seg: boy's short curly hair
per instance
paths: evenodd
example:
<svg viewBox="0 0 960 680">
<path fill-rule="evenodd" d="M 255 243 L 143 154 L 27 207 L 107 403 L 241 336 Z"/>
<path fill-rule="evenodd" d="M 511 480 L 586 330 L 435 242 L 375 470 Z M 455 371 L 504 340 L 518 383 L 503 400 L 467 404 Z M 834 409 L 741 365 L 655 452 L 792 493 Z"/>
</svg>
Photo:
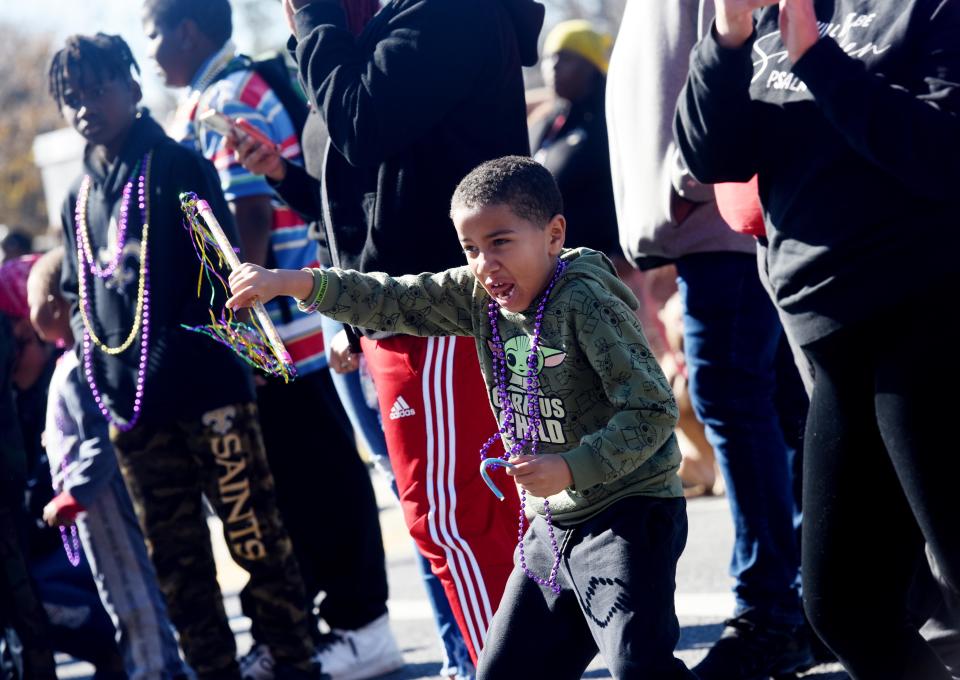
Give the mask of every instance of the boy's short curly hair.
<svg viewBox="0 0 960 680">
<path fill-rule="evenodd" d="M 563 204 L 561 194 L 553 175 L 546 168 L 529 157 L 507 156 L 483 163 L 469 173 L 457 186 L 451 202 L 451 213 L 460 208 L 471 209 L 493 205 L 507 205 L 519 217 L 544 228 L 554 216 L 563 213 Z"/>
</svg>

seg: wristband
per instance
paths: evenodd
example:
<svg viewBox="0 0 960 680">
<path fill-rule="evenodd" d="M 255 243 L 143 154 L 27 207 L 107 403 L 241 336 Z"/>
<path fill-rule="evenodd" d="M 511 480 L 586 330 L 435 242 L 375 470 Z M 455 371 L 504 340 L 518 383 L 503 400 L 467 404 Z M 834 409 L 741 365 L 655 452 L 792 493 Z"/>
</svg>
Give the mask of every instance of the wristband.
<svg viewBox="0 0 960 680">
<path fill-rule="evenodd" d="M 316 312 L 322 302 L 326 292 L 328 282 L 326 273 L 322 270 L 317 268 L 313 269 L 305 267 L 302 271 L 310 272 L 313 278 L 313 285 L 310 294 L 303 300 L 298 301 L 298 309 L 303 312 L 308 313 L 312 313 Z"/>
</svg>

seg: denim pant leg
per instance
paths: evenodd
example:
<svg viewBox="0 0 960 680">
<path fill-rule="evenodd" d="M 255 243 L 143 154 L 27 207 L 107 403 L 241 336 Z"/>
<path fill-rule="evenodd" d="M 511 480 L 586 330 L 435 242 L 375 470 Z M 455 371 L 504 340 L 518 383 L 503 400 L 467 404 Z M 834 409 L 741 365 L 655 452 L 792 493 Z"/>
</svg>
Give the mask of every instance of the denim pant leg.
<svg viewBox="0 0 960 680">
<path fill-rule="evenodd" d="M 341 375 L 331 370 L 330 374 L 345 411 L 358 436 L 362 438 L 368 452 L 377 467 L 387 478 L 396 496 L 397 492 L 388 455 L 385 439 L 379 419 L 379 409 L 370 407 L 365 400 L 358 372 Z M 444 650 L 443 672 L 449 675 L 455 674 L 458 678 L 471 678 L 474 672 L 472 662 L 442 586 L 431 570 L 429 561 L 418 552 L 417 556 L 429 602 L 433 611 L 437 631 Z M 324 317 L 322 324 L 325 345 L 329 351 L 333 337 L 344 328 L 340 322 Z"/>
<path fill-rule="evenodd" d="M 776 358 L 782 330 L 775 308 L 761 285 L 753 255 L 733 253 L 713 253 L 688 256 L 677 261 L 679 287 L 684 307 L 684 337 L 690 376 L 690 394 L 697 416 L 702 420 L 724 476 L 735 529 L 735 543 L 730 572 L 736 581 L 737 614 L 751 609 L 754 616 L 773 624 L 795 625 L 802 621 L 797 581 L 799 558 L 793 527 L 794 506 L 787 446 L 776 406 Z"/>
<path fill-rule="evenodd" d="M 369 407 L 365 401 L 358 371 L 341 375 L 330 369 L 330 373 L 334 386 L 349 420 L 357 436 L 361 439 L 364 446 L 377 468 L 392 482 L 393 478 L 385 440 L 379 418 L 379 409 Z M 333 338 L 343 329 L 343 324 L 324 316 L 322 320 L 323 337 L 328 359 Z"/>
</svg>

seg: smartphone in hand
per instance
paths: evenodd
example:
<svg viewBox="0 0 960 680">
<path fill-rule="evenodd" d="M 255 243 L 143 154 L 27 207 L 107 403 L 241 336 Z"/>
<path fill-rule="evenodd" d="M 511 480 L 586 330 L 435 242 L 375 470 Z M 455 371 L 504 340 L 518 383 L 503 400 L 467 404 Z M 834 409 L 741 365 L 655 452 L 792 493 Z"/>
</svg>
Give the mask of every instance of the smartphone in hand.
<svg viewBox="0 0 960 680">
<path fill-rule="evenodd" d="M 271 147 L 277 146 L 268 136 L 250 124 L 240 126 L 237 120 L 214 109 L 208 109 L 197 118 L 198 122 L 211 128 L 219 134 L 227 136 L 235 132 L 241 139 L 244 135 L 250 137 L 259 143 Z"/>
</svg>

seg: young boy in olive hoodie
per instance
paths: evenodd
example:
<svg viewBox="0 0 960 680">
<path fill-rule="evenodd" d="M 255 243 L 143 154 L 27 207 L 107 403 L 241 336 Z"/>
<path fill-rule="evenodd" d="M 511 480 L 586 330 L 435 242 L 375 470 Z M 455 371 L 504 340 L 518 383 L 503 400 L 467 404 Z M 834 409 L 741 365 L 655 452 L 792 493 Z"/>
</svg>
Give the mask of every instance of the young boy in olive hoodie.
<svg viewBox="0 0 960 680">
<path fill-rule="evenodd" d="M 521 562 L 512 573 L 478 665 L 478 678 L 529 677 L 578 678 L 599 650 L 615 677 L 684 678 L 693 677 L 673 655 L 679 629 L 673 603 L 676 563 L 686 541 L 687 524 L 680 482 L 676 474 L 680 458 L 674 434 L 678 408 L 632 311 L 638 304 L 603 255 L 586 249 L 564 251 L 565 224 L 559 192 L 550 172 L 528 158 L 508 157 L 481 164 L 460 183 L 453 197 L 451 213 L 468 265 L 436 274 L 397 277 L 340 270 L 268 270 L 247 264 L 231 275 L 234 308 L 283 294 L 298 298 L 302 306 L 356 326 L 438 338 L 426 351 L 443 351 L 444 335 L 474 336 L 491 402 L 513 467 L 508 469 L 537 513 L 520 551 Z M 457 490 L 461 502 L 488 491 L 481 486 Z M 449 373 L 436 379 L 449 385 L 455 377 Z M 542 632 L 533 643 L 527 632 Z"/>
</svg>

